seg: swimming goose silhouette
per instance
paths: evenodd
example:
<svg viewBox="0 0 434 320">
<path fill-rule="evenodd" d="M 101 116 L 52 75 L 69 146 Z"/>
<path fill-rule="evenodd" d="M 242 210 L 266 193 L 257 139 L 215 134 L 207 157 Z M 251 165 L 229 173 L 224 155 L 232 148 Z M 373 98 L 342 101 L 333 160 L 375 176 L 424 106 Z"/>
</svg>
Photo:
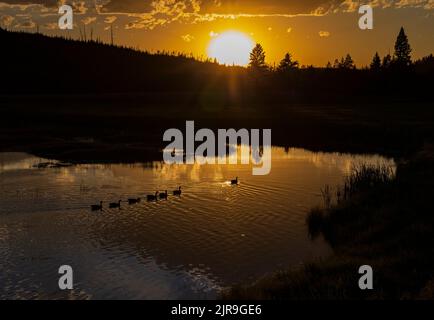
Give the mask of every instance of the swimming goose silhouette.
<svg viewBox="0 0 434 320">
<path fill-rule="evenodd" d="M 129 198 L 128 201 L 129 205 L 136 204 L 140 202 L 141 200 L 141 198 Z"/>
<path fill-rule="evenodd" d="M 173 195 L 178 196 L 180 196 L 182 192 L 181 190 L 181 186 L 179 186 L 178 190 L 174 190 L 173 193 Z"/>
<path fill-rule="evenodd" d="M 231 185 L 237 185 L 238 183 L 238 177 L 235 178 L 237 179 L 231 180 Z"/>
<path fill-rule="evenodd" d="M 159 198 L 162 199 L 167 199 L 168 197 L 168 193 L 166 189 L 164 193 L 159 193 Z"/>
<path fill-rule="evenodd" d="M 119 202 L 111 203 L 109 204 L 109 208 L 119 208 L 120 210 L 121 205 L 120 205 L 122 200 L 117 201 Z"/>
<path fill-rule="evenodd" d="M 102 206 L 103 200 L 102 202 L 101 200 L 99 205 L 91 205 L 91 210 L 93 211 L 102 210 Z"/>
<path fill-rule="evenodd" d="M 155 194 L 156 195 L 147 195 L 147 201 L 153 201 L 157 200 L 158 196 L 158 193 L 160 192 L 156 191 Z"/>
</svg>

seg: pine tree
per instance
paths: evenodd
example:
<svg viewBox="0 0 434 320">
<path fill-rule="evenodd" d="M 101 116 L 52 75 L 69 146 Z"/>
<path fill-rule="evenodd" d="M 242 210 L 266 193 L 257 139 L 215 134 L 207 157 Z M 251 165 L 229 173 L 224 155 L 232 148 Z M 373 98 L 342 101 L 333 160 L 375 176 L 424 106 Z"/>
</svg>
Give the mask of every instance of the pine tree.
<svg viewBox="0 0 434 320">
<path fill-rule="evenodd" d="M 267 67 L 265 61 L 265 53 L 261 45 L 258 43 L 253 49 L 251 53 L 250 54 L 250 60 L 249 67 L 256 70 L 265 70 Z"/>
<path fill-rule="evenodd" d="M 390 54 L 386 54 L 388 55 L 384 56 L 382 63 L 382 68 L 385 69 L 389 68 L 390 67 L 392 62 L 392 58 Z"/>
<path fill-rule="evenodd" d="M 298 68 L 299 64 L 298 61 L 293 61 L 290 53 L 286 53 L 284 59 L 282 59 L 277 69 L 279 71 L 286 71 L 291 69 Z"/>
<path fill-rule="evenodd" d="M 403 27 L 401 27 L 400 31 L 397 38 L 395 45 L 395 52 L 394 54 L 395 62 L 400 66 L 406 67 L 411 65 L 411 54 L 412 50 L 410 45 L 408 41 L 407 35 L 406 35 Z"/>
<path fill-rule="evenodd" d="M 351 56 L 349 55 L 351 54 L 347 54 L 344 61 L 343 62 L 343 68 L 348 69 L 355 69 L 355 65 L 353 60 Z"/>
<path fill-rule="evenodd" d="M 371 70 L 379 70 L 381 67 L 381 60 L 379 55 L 378 52 L 376 52 L 370 65 Z"/>
<path fill-rule="evenodd" d="M 111 23 L 110 28 L 110 32 L 111 46 L 115 45 L 114 44 L 113 30 L 113 26 Z"/>
</svg>

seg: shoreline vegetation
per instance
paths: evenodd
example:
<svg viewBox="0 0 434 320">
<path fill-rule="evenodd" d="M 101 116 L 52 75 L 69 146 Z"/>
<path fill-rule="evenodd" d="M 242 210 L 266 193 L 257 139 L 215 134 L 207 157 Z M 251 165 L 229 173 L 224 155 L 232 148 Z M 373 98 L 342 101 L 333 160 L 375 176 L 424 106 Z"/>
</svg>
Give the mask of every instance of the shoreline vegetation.
<svg viewBox="0 0 434 320">
<path fill-rule="evenodd" d="M 388 167 L 363 167 L 355 169 L 347 179 L 343 188 L 338 186 L 334 204 L 327 200 L 332 196 L 329 189 L 323 190 L 324 206 L 312 209 L 307 217 L 307 223 L 311 237 L 323 236 L 333 249 L 332 255 L 321 260 L 306 263 L 300 270 L 282 270 L 266 276 L 249 285 L 237 285 L 222 293 L 222 299 L 248 300 L 253 299 L 329 300 L 342 299 L 434 299 L 434 249 L 432 245 L 434 238 L 434 205 L 432 198 L 434 191 L 434 146 L 427 146 L 408 160 L 399 163 L 395 175 Z M 370 265 L 373 269 L 373 290 L 359 290 L 358 281 L 361 276 L 357 271 L 361 265 Z"/>
</svg>

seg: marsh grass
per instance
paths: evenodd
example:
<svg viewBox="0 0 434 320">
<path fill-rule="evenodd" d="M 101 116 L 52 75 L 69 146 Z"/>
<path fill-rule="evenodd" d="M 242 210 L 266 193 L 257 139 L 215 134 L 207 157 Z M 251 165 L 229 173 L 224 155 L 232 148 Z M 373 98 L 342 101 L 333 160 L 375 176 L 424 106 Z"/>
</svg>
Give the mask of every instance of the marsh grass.
<svg viewBox="0 0 434 320">
<path fill-rule="evenodd" d="M 352 201 L 376 189 L 381 189 L 393 183 L 395 178 L 395 171 L 393 167 L 386 165 L 374 165 L 360 164 L 352 167 L 349 175 L 345 177 L 343 185 L 338 185 L 335 189 L 326 184 L 321 190 L 321 194 L 323 201 L 323 207 L 313 208 L 307 217 L 307 224 L 309 228 L 309 235 L 314 239 L 320 234 L 320 230 L 324 230 L 327 226 L 327 219 L 334 210 L 340 206 L 344 206 L 346 202 Z"/>
<path fill-rule="evenodd" d="M 383 186 L 392 182 L 394 178 L 395 173 L 393 167 L 385 165 L 370 166 L 366 164 L 363 164 L 352 167 L 351 174 L 346 177 L 343 188 L 338 188 L 338 199 L 346 200 L 352 197 L 352 196 L 361 192 L 364 192 L 372 188 L 379 186 Z"/>
<path fill-rule="evenodd" d="M 324 206 L 312 209 L 306 219 L 311 238 L 321 236 L 329 243 L 333 250 L 333 254 L 322 260 L 306 263 L 301 269 L 280 271 L 264 277 L 252 285 L 238 285 L 223 293 L 223 299 L 394 299 L 434 299 L 433 291 L 434 275 L 434 206 L 434 148 L 427 147 L 407 161 L 401 161 L 396 170 L 380 166 L 372 167 L 364 165 L 354 168 L 341 187 L 336 188 L 333 195 L 330 187 L 325 189 L 327 194 Z M 374 290 L 360 290 L 358 286 L 359 275 L 358 268 L 366 264 L 372 266 L 374 273 Z M 340 191 L 340 200 L 329 204 L 329 197 L 335 196 L 338 200 Z"/>
<path fill-rule="evenodd" d="M 368 191 L 379 186 L 384 186 L 393 182 L 395 174 L 394 168 L 388 165 L 373 165 L 362 164 L 358 165 L 354 165 L 351 169 L 350 174 L 345 177 L 343 185 L 338 185 L 335 189 L 329 185 L 325 185 L 321 190 L 321 194 L 323 201 L 324 209 L 330 209 L 333 204 L 339 204 L 350 199 L 354 196 Z"/>
</svg>

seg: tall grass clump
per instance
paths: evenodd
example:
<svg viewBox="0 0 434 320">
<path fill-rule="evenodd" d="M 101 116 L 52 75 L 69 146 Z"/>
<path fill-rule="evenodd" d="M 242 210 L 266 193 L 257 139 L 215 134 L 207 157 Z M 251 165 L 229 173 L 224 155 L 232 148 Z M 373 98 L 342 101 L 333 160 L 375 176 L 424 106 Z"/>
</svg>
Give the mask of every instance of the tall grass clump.
<svg viewBox="0 0 434 320">
<path fill-rule="evenodd" d="M 395 171 L 393 167 L 385 165 L 375 165 L 375 166 L 364 164 L 356 165 L 351 168 L 350 174 L 345 177 L 343 185 L 338 185 L 334 190 L 330 185 L 326 185 L 320 190 L 323 203 L 323 209 L 326 210 L 331 209 L 334 204 L 339 204 L 343 201 L 349 200 L 354 196 L 380 186 L 384 186 L 392 182 L 395 176 Z M 317 212 L 313 212 L 312 215 L 317 215 Z M 315 208 L 314 211 L 318 209 L 319 208 Z"/>
<path fill-rule="evenodd" d="M 352 167 L 351 174 L 346 177 L 342 188 L 338 188 L 337 193 L 337 198 L 339 202 L 341 199 L 345 200 L 349 199 L 356 194 L 369 190 L 378 186 L 385 185 L 393 181 L 394 177 L 394 170 L 391 166 L 383 165 L 379 165 L 373 166 L 365 164 Z"/>
<path fill-rule="evenodd" d="M 349 175 L 345 177 L 343 184 L 338 186 L 334 189 L 328 185 L 321 189 L 321 194 L 323 202 L 323 207 L 313 208 L 307 216 L 307 222 L 309 233 L 312 238 L 316 238 L 321 233 L 328 234 L 330 230 L 328 227 L 331 217 L 331 213 L 335 213 L 341 207 L 350 205 L 359 197 L 364 196 L 368 193 L 373 192 L 378 192 L 384 187 L 391 184 L 394 180 L 395 176 L 395 171 L 393 167 L 385 165 L 376 165 L 360 164 L 352 167 Z"/>
</svg>

